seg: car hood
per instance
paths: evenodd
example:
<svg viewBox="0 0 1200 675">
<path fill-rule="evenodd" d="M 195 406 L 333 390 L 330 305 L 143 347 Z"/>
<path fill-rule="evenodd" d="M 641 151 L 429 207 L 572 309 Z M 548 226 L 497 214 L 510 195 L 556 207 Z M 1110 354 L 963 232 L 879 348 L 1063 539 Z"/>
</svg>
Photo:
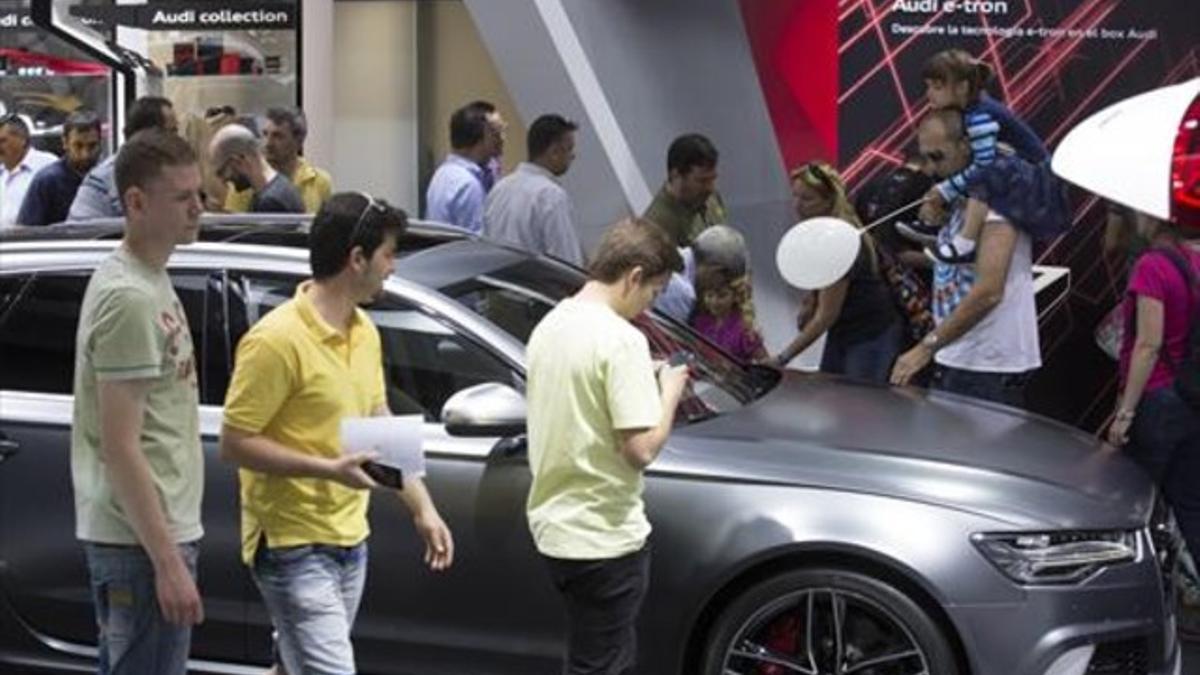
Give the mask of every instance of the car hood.
<svg viewBox="0 0 1200 675">
<path fill-rule="evenodd" d="M 675 429 L 654 470 L 658 472 L 868 493 L 930 503 L 984 515 L 1018 528 L 1137 528 L 1147 523 L 1156 493 L 1151 483 L 1130 460 L 1082 432 L 1053 421 L 1007 407 L 940 392 L 869 385 L 835 377 L 792 372 L 762 398 L 735 411 Z"/>
</svg>

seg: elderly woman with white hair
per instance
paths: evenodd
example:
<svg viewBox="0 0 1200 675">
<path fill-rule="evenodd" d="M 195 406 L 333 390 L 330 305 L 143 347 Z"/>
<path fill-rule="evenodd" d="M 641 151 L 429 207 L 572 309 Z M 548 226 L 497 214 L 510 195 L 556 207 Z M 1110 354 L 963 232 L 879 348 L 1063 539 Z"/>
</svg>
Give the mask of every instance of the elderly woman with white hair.
<svg viewBox="0 0 1200 675">
<path fill-rule="evenodd" d="M 684 271 L 673 274 L 666 287 L 655 302 L 656 309 L 684 323 L 688 322 L 696 305 L 695 282 L 698 269 L 703 266 L 719 267 L 732 277 L 742 279 L 747 293 L 749 288 L 748 275 L 748 253 L 743 235 L 735 229 L 727 225 L 715 225 L 702 230 L 689 246 L 678 249 L 684 261 Z"/>
</svg>

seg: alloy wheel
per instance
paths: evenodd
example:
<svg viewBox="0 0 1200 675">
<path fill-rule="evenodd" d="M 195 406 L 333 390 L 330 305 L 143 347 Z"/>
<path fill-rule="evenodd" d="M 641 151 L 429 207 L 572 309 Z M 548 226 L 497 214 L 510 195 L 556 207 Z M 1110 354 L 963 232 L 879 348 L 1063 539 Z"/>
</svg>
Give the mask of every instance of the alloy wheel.
<svg viewBox="0 0 1200 675">
<path fill-rule="evenodd" d="M 910 631 L 895 615 L 877 602 L 859 593 L 835 588 L 808 588 L 784 595 L 765 605 L 743 622 L 726 648 L 722 672 L 726 675 L 929 675 L 929 661 Z"/>
</svg>

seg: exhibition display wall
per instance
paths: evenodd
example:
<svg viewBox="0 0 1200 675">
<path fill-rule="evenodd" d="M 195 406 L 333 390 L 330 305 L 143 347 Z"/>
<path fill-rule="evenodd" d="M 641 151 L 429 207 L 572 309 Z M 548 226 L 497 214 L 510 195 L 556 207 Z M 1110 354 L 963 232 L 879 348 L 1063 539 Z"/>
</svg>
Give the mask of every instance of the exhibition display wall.
<svg viewBox="0 0 1200 675">
<path fill-rule="evenodd" d="M 1053 147 L 1074 124 L 1113 102 L 1146 90 L 1200 76 L 1200 4 L 1192 0 L 1001 0 L 982 2 L 895 0 L 741 0 L 742 15 L 783 159 L 790 166 L 815 157 L 834 160 L 853 188 L 899 164 L 915 149 L 915 123 L 927 109 L 920 69 L 931 54 L 947 48 L 961 48 L 988 62 L 996 71 L 993 91 Z M 1042 291 L 1039 304 L 1044 365 L 1030 391 L 1033 408 L 1085 428 L 1096 428 L 1110 411 L 1115 388 L 1115 365 L 1094 345 L 1094 328 L 1123 293 L 1124 258 L 1105 260 L 1100 250 L 1106 206 L 1094 197 L 1072 190 L 1073 224 L 1065 236 L 1038 247 L 1038 265 L 1069 270 L 1069 282 Z"/>
<path fill-rule="evenodd" d="M 1126 96 L 1200 75 L 1200 4 L 1192 0 L 990 0 L 986 2 L 899 0 L 646 0 L 595 3 L 587 0 L 465 0 L 480 33 L 525 119 L 553 109 L 581 120 L 581 155 L 564 181 L 574 200 L 581 238 L 590 246 L 612 219 L 642 210 L 665 176 L 665 147 L 676 134 L 696 131 L 710 136 L 721 152 L 719 185 L 734 224 L 747 234 L 754 273 L 755 299 L 768 348 L 776 352 L 795 334 L 797 295 L 774 270 L 775 245 L 794 220 L 786 170 L 812 158 L 836 163 L 856 190 L 915 150 L 915 123 L 926 109 L 921 68 L 935 52 L 956 46 L 986 60 L 997 69 L 996 91 L 1053 146 L 1075 122 Z M 1110 412 L 1117 366 L 1094 345 L 1094 327 L 1120 296 L 1125 264 L 1099 255 L 1105 205 L 1072 190 L 1073 225 L 1060 240 L 1039 245 L 1037 252 L 1043 367 L 1030 386 L 1031 407 L 1069 423 L 1094 430 Z M 814 366 L 817 356 L 812 349 L 792 365 Z"/>
<path fill-rule="evenodd" d="M 105 128 L 111 129 L 109 98 L 112 94 L 112 76 L 108 67 L 37 27 L 31 17 L 28 0 L 5 0 L 0 3 L 0 114 L 15 113 L 23 116 L 29 126 L 35 147 L 56 153 L 62 151 L 62 126 L 70 114 L 80 109 L 91 109 L 99 115 Z M 102 136 L 106 142 L 111 140 L 111 135 L 105 132 Z"/>
<path fill-rule="evenodd" d="M 95 4 L 65 0 L 54 0 L 65 7 L 67 16 L 79 19 L 104 36 L 114 35 L 117 44 L 146 59 L 162 78 L 161 93 L 173 101 L 178 113 L 200 119 L 208 112 L 229 105 L 241 114 L 260 114 L 272 106 L 298 105 L 301 99 L 300 42 L 301 7 L 296 1 L 274 0 L 225 2 L 220 0 L 156 1 L 143 4 Z"/>
</svg>

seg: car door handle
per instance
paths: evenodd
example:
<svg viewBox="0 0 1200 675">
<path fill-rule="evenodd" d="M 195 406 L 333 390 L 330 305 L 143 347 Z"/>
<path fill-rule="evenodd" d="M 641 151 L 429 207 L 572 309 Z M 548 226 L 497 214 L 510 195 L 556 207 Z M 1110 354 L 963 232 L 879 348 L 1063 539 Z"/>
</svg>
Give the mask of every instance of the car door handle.
<svg viewBox="0 0 1200 675">
<path fill-rule="evenodd" d="M 20 450 L 20 444 L 13 440 L 6 438 L 0 438 L 0 463 L 17 454 Z"/>
<path fill-rule="evenodd" d="M 522 434 L 517 436 L 502 438 L 493 446 L 491 453 L 496 456 L 503 457 L 511 457 L 519 455 L 525 452 L 527 448 L 527 439 L 526 435 Z"/>
</svg>

